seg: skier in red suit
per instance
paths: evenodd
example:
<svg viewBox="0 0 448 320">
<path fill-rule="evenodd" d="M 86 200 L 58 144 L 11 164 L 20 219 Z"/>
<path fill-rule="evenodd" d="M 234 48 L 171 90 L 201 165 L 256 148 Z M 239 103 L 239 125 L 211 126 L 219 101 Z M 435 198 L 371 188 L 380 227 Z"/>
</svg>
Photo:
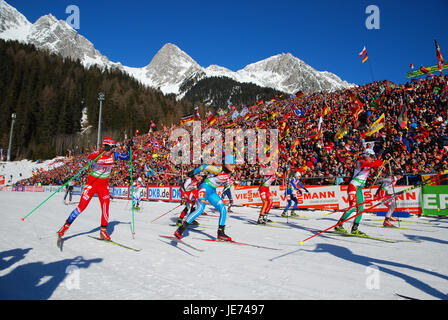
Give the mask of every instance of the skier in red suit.
<svg viewBox="0 0 448 320">
<path fill-rule="evenodd" d="M 93 196 L 97 193 L 101 206 L 102 213 L 101 220 L 101 225 L 100 238 L 104 240 L 110 241 L 111 239 L 107 232 L 107 228 L 109 217 L 109 205 L 110 201 L 109 186 L 109 179 L 115 160 L 129 160 L 130 156 L 129 149 L 132 145 L 132 139 L 128 147 L 128 152 L 125 154 L 120 154 L 119 152 L 113 151 L 116 146 L 116 144 L 111 137 L 106 137 L 103 141 L 101 149 L 90 154 L 89 157 L 90 161 L 96 160 L 92 165 L 92 170 L 89 175 L 87 184 L 84 188 L 78 207 L 72 212 L 61 229 L 58 231 L 58 235 L 61 239 L 79 214 L 85 210 Z"/>
</svg>

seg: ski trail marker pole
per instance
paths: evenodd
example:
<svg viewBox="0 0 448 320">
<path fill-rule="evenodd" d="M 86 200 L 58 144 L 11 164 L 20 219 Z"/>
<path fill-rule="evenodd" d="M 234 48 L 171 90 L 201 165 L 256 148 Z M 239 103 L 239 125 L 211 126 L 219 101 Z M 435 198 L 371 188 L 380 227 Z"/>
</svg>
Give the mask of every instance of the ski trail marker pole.
<svg viewBox="0 0 448 320">
<path fill-rule="evenodd" d="M 38 209 L 51 198 L 69 183 L 76 178 L 91 165 L 103 155 L 103 153 L 101 153 L 101 154 L 87 165 L 77 174 L 63 185 L 51 195 L 41 203 L 24 217 L 20 219 L 23 221 L 26 219 Z"/>
<path fill-rule="evenodd" d="M 132 206 L 132 234 L 133 238 L 135 234 L 135 230 L 134 213 L 134 196 L 133 179 L 133 175 L 132 158 L 132 146 L 130 149 L 130 162 L 131 180 L 131 188 Z"/>
</svg>

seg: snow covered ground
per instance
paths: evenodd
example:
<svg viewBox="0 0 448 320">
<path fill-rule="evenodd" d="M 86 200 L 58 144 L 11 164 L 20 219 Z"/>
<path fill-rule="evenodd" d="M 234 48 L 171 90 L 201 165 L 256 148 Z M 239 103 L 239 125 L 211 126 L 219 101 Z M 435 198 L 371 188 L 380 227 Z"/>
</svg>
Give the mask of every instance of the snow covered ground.
<svg viewBox="0 0 448 320">
<path fill-rule="evenodd" d="M 135 252 L 90 238 L 99 235 L 100 209 L 98 198 L 93 199 L 86 211 L 81 214 L 67 233 L 62 252 L 56 247 L 56 233 L 76 205 L 63 205 L 62 194 L 57 194 L 25 220 L 20 220 L 50 195 L 43 193 L 0 192 L 1 213 L 0 234 L 0 299 L 64 299 L 113 300 L 117 299 L 182 300 L 327 300 L 340 299 L 363 300 L 388 300 L 401 299 L 395 293 L 419 299 L 438 300 L 448 298 L 448 257 L 446 253 L 448 220 L 411 217 L 401 224 L 404 229 L 387 229 L 376 227 L 381 225 L 380 217 L 365 215 L 360 229 L 372 235 L 391 239 L 413 241 L 392 243 L 328 234 L 313 238 L 300 246 L 299 242 L 335 223 L 340 214 L 325 216 L 323 212 L 301 211 L 300 215 L 309 219 L 289 220 L 289 226 L 266 227 L 249 224 L 248 220 L 255 220 L 258 215 L 258 208 L 238 207 L 228 216 L 226 233 L 237 241 L 279 249 L 275 250 L 234 244 L 200 241 L 216 237 L 218 218 L 209 207 L 205 210 L 209 215 L 200 217 L 199 222 L 206 225 L 187 230 L 183 241 L 203 251 L 199 252 L 182 244 L 175 244 L 159 235 L 172 235 L 175 229 L 172 225 L 180 212 L 181 207 L 152 223 L 148 223 L 179 204 L 145 201 L 143 211 L 135 213 L 135 239 L 131 232 L 132 213 L 127 200 L 115 200 L 111 203 L 109 231 L 113 240 L 142 250 Z M 286 222 L 280 215 L 280 210 L 272 209 L 273 221 Z"/>
</svg>

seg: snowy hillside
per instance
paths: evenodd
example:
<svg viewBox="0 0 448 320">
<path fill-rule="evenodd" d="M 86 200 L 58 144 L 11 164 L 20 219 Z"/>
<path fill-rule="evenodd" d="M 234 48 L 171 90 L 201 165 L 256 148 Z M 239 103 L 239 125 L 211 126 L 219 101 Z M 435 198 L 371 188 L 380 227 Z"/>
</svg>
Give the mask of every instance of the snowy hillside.
<svg viewBox="0 0 448 320">
<path fill-rule="evenodd" d="M 35 45 L 39 49 L 48 50 L 66 57 L 78 59 L 87 67 L 94 65 L 104 68 L 117 68 L 133 77 L 144 85 L 158 89 L 167 94 L 176 94 L 180 99 L 186 94 L 180 90 L 185 81 L 192 81 L 196 83 L 204 78 L 215 77 L 227 77 L 236 81 L 246 83 L 252 83 L 262 87 L 267 87 L 291 94 L 301 91 L 308 93 L 318 91 L 333 91 L 355 86 L 326 71 L 322 72 L 316 70 L 291 54 L 280 54 L 252 64 L 236 72 L 217 65 L 202 67 L 186 53 L 174 44 L 168 43 L 162 47 L 146 67 L 124 66 L 119 62 L 113 62 L 97 50 L 91 42 L 81 35 L 64 21 L 56 19 L 53 15 L 49 14 L 40 18 L 34 23 L 29 22 L 23 15 L 5 1 L 0 0 L 0 39 L 15 40 Z"/>
<path fill-rule="evenodd" d="M 300 241 L 336 223 L 339 215 L 326 215 L 318 212 L 300 212 L 304 219 L 287 220 L 280 217 L 281 210 L 272 209 L 272 217 L 278 227 L 266 227 L 249 224 L 258 217 L 259 208 L 238 207 L 228 216 L 226 233 L 235 240 L 249 245 L 203 241 L 216 237 L 217 221 L 216 213 L 208 207 L 206 211 L 209 215 L 200 217 L 199 222 L 204 225 L 185 231 L 184 242 L 199 250 L 159 237 L 173 234 L 175 227 L 171 226 L 180 212 L 180 207 L 151 224 L 148 223 L 177 206 L 173 203 L 145 202 L 143 212 L 135 213 L 135 240 L 131 234 L 132 213 L 127 200 L 115 200 L 111 203 L 109 231 L 113 240 L 142 251 L 136 252 L 89 238 L 99 235 L 100 209 L 98 199 L 93 199 L 86 211 L 81 214 L 67 233 L 62 252 L 56 247 L 56 233 L 75 206 L 63 205 L 62 194 L 57 194 L 22 223 L 22 218 L 46 198 L 49 194 L 35 193 L 0 192 L 1 213 L 0 236 L 0 299 L 45 299 L 60 300 L 97 299 L 217 300 L 256 300 L 261 303 L 265 300 L 323 300 L 330 299 L 389 300 L 403 299 L 394 293 L 414 298 L 436 300 L 448 298 L 448 257 L 446 253 L 448 220 L 438 220 L 430 218 L 408 218 L 399 225 L 404 229 L 380 229 L 380 218 L 367 214 L 361 223 L 361 229 L 371 235 L 397 240 L 393 243 L 328 234 L 311 239 L 300 246 Z"/>
<path fill-rule="evenodd" d="M 0 162 L 0 175 L 5 175 L 5 184 L 9 185 L 13 184 L 23 179 L 31 178 L 34 170 L 42 171 L 41 170 L 47 171 L 63 164 L 63 162 L 57 160 L 64 159 L 64 157 L 60 157 L 51 160 L 47 160 L 42 162 L 34 162 L 30 160 L 25 160 L 10 162 Z"/>
</svg>

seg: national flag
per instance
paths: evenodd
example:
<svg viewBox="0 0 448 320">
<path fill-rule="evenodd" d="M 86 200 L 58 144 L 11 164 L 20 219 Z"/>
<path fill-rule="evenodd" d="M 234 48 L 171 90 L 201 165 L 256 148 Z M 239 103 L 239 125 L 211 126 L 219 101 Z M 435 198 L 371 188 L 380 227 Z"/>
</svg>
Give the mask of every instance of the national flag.
<svg viewBox="0 0 448 320">
<path fill-rule="evenodd" d="M 314 138 L 312 139 L 319 140 L 322 136 L 322 128 L 320 128 L 317 130 L 318 131 L 314 133 L 309 136 L 309 138 Z"/>
<path fill-rule="evenodd" d="M 265 102 L 263 100 L 259 100 L 257 103 L 257 106 L 259 106 L 263 104 Z"/>
<path fill-rule="evenodd" d="M 367 51 L 365 45 L 363 49 L 359 54 L 359 55 L 361 59 L 363 64 L 366 60 L 367 62 L 368 56 Z"/>
<path fill-rule="evenodd" d="M 325 105 L 322 112 L 322 115 L 325 116 L 328 114 L 330 109 L 329 109 L 328 105 Z"/>
<path fill-rule="evenodd" d="M 199 121 L 200 119 L 199 106 L 195 106 L 195 109 L 194 107 L 196 114 L 196 115 Z"/>
<path fill-rule="evenodd" d="M 348 127 L 344 124 L 340 130 L 336 133 L 335 138 L 339 140 L 343 138 L 347 133 L 348 131 Z"/>
<path fill-rule="evenodd" d="M 402 109 L 398 118 L 398 123 L 400 127 L 400 128 L 404 129 L 409 127 L 407 125 L 408 123 L 407 112 L 407 108 L 405 104 L 404 106 L 403 104 Z"/>
<path fill-rule="evenodd" d="M 301 98 L 302 97 L 306 95 L 301 91 L 299 91 L 296 95 L 297 98 Z"/>
<path fill-rule="evenodd" d="M 212 113 L 210 113 L 207 119 L 208 126 L 211 126 L 212 125 L 217 121 Z"/>
<path fill-rule="evenodd" d="M 359 115 L 363 110 L 364 105 L 363 104 L 356 95 L 351 92 L 349 94 L 350 102 L 352 103 L 352 107 L 353 106 L 351 111 L 354 118 L 357 119 Z"/>
<path fill-rule="evenodd" d="M 368 131 L 367 131 L 365 135 L 368 137 L 372 136 L 375 133 L 382 129 L 385 125 L 385 114 L 383 113 L 370 127 Z"/>
<path fill-rule="evenodd" d="M 244 117 L 249 113 L 249 109 L 245 106 L 244 107 L 242 110 L 241 109 L 240 116 Z"/>
<path fill-rule="evenodd" d="M 300 142 L 300 140 L 298 139 L 296 139 L 293 144 L 292 147 L 293 152 L 296 153 L 297 151 L 297 147 L 299 146 Z"/>
<path fill-rule="evenodd" d="M 191 116 L 188 116 L 181 118 L 180 122 L 181 126 L 187 125 L 191 125 L 194 121 L 194 115 L 189 115 Z"/>
<path fill-rule="evenodd" d="M 233 121 L 224 125 L 225 128 L 231 128 L 236 126 L 238 124 Z"/>
<path fill-rule="evenodd" d="M 410 65 L 410 69 L 414 69 L 414 66 L 412 62 Z"/>
<path fill-rule="evenodd" d="M 423 66 L 421 66 L 420 69 L 420 71 L 424 73 L 425 74 L 429 74 L 429 70 Z"/>
<path fill-rule="evenodd" d="M 441 52 L 440 48 L 436 40 L 435 39 L 436 54 L 437 58 L 440 63 L 439 65 L 444 63 L 444 60 L 442 55 Z"/>
</svg>

